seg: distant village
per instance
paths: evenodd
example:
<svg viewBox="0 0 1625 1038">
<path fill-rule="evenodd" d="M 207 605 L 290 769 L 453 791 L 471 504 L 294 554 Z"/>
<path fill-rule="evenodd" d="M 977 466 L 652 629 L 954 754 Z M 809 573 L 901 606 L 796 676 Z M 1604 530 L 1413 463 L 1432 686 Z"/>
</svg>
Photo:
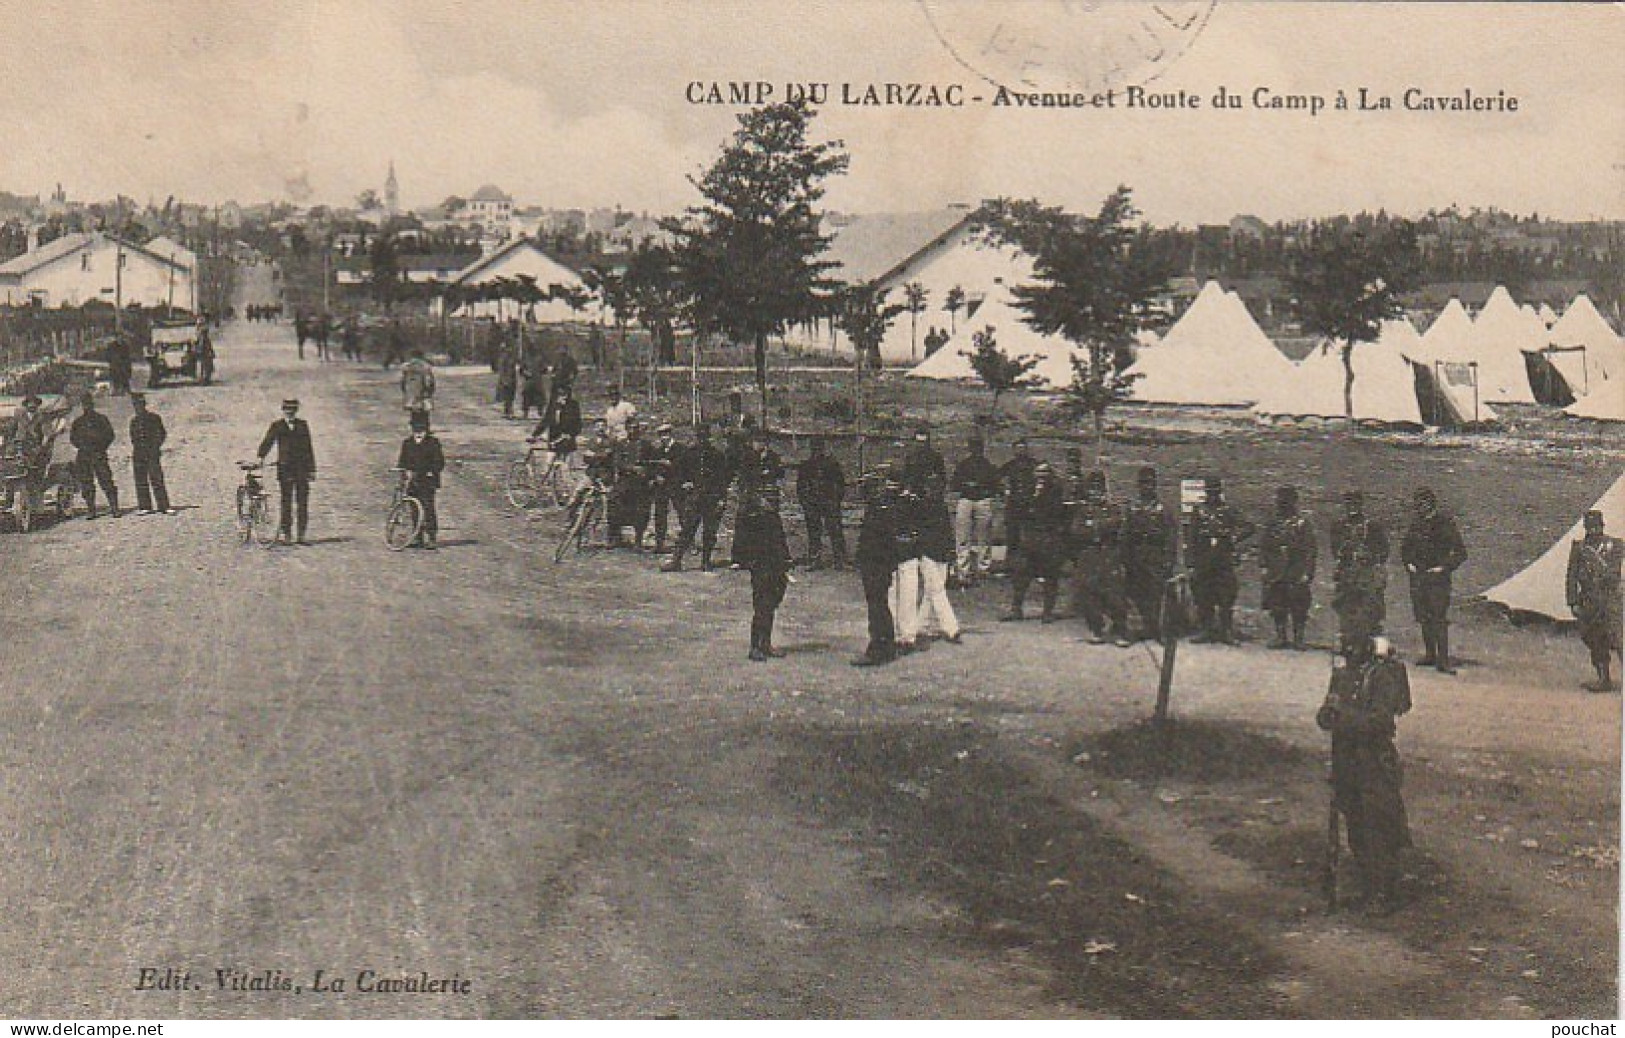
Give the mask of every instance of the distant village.
<svg viewBox="0 0 1625 1038">
<path fill-rule="evenodd" d="M 347 296 L 363 296 L 380 277 L 374 267 L 386 253 L 403 288 L 394 302 L 437 312 L 450 301 L 468 316 L 523 316 L 532 321 L 567 320 L 583 313 L 569 293 L 591 294 L 583 273 L 624 268 L 637 253 L 671 243 L 658 215 L 619 207 L 554 208 L 519 199 L 491 182 L 431 205 L 405 207 L 396 167 L 390 162 L 379 188 L 365 190 L 348 206 L 278 202 L 202 204 L 178 199 L 77 201 L 59 184 L 47 197 L 0 193 L 0 305 L 58 310 L 96 304 L 208 312 L 229 307 L 232 265 L 275 259 L 288 271 L 306 267 L 310 276 L 289 278 L 290 305 L 310 309 L 343 306 Z M 1413 218 L 1424 269 L 1423 287 L 1409 300 L 1415 318 L 1428 320 L 1455 298 L 1471 313 L 1482 309 L 1497 286 L 1506 286 L 1523 306 L 1560 308 L 1583 293 L 1618 327 L 1625 298 L 1625 221 L 1563 222 L 1495 210 L 1450 208 Z M 841 282 L 897 289 L 915 285 L 914 318 L 891 329 L 881 355 L 892 361 L 919 360 L 922 331 L 949 332 L 974 316 L 982 300 L 1024 271 L 1021 262 L 992 264 L 954 259 L 979 248 L 974 205 L 967 203 L 926 211 L 826 215 L 832 276 Z M 1177 273 L 1170 283 L 1169 310 L 1181 314 L 1210 279 L 1239 297 L 1263 330 L 1278 340 L 1294 335 L 1286 284 L 1294 248 L 1321 231 L 1349 223 L 1382 226 L 1390 217 L 1382 212 L 1273 223 L 1242 213 L 1221 224 L 1156 229 L 1151 233 Z M 519 277 L 552 296 L 511 308 L 478 287 Z M 825 332 L 812 327 L 798 338 L 815 344 Z"/>
</svg>

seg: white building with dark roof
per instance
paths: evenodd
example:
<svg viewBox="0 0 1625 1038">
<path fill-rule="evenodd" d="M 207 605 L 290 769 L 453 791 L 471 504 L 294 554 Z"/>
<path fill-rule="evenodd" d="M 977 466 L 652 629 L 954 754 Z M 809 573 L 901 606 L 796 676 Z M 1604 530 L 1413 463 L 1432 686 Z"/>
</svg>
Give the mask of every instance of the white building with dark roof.
<svg viewBox="0 0 1625 1038">
<path fill-rule="evenodd" d="M 0 265 L 0 301 L 6 305 L 77 306 L 93 300 L 126 306 L 156 307 L 168 304 L 191 308 L 195 299 L 194 267 L 173 258 L 100 232 L 67 234 Z"/>
</svg>

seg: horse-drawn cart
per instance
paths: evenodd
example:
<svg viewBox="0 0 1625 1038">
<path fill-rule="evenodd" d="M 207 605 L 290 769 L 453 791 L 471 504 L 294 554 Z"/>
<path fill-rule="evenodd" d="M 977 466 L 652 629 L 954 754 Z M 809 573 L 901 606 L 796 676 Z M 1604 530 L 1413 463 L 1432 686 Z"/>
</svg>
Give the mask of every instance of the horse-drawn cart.
<svg viewBox="0 0 1625 1038">
<path fill-rule="evenodd" d="M 45 510 L 54 509 L 59 517 L 67 517 L 77 485 L 71 460 L 55 458 L 58 439 L 68 427 L 71 408 L 64 396 L 43 396 L 35 418 L 29 420 L 20 397 L 0 397 L 0 512 L 7 516 L 21 532 L 28 532 Z"/>
</svg>

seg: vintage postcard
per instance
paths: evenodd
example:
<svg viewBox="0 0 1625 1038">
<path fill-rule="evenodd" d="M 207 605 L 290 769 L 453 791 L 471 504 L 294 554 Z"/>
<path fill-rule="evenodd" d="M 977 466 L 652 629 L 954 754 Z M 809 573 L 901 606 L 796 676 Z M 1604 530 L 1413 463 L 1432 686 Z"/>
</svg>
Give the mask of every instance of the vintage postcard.
<svg viewBox="0 0 1625 1038">
<path fill-rule="evenodd" d="M 0 1015 L 49 1023 L 101 1019 L 1613 1019 L 1619 1006 L 1621 571 L 1625 558 L 1625 9 L 1617 4 L 991 0 L 234 0 L 1 2 L 0 185 L 0 903 Z"/>
</svg>

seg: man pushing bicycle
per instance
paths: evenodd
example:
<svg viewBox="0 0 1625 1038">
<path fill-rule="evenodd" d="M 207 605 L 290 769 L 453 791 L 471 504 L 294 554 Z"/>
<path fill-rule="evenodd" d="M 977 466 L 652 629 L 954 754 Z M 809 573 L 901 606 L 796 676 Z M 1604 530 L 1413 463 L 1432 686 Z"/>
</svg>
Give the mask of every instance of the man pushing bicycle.
<svg viewBox="0 0 1625 1038">
<path fill-rule="evenodd" d="M 413 410 L 410 419 L 410 435 L 402 442 L 397 465 L 407 483 L 406 493 L 420 502 L 423 511 L 421 530 L 417 543 L 426 550 L 436 550 L 438 530 L 436 496 L 445 462 L 441 443 L 429 431 L 429 417 L 426 412 Z"/>
</svg>

